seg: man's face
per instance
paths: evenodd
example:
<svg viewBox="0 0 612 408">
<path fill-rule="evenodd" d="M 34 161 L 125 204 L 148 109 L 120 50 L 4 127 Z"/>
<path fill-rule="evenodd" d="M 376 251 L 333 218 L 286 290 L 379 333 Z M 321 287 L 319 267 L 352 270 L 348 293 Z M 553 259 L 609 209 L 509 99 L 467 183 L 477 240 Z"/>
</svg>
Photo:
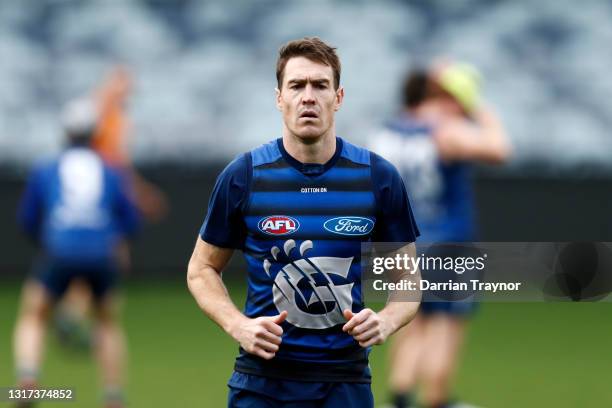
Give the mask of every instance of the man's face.
<svg viewBox="0 0 612 408">
<path fill-rule="evenodd" d="M 442 97 L 437 100 L 438 105 L 439 104 L 443 114 L 451 118 L 465 118 L 466 114 L 460 104 L 453 98 L 449 96 L 445 96 L 447 97 Z"/>
<path fill-rule="evenodd" d="M 284 124 L 289 131 L 306 143 L 316 141 L 323 135 L 330 131 L 334 125 L 334 114 L 340 108 L 344 94 L 342 87 L 337 90 L 334 89 L 334 82 L 333 71 L 331 67 L 308 59 L 304 57 L 294 57 L 287 61 L 284 71 L 283 82 L 280 90 L 276 89 L 276 101 L 278 109 L 282 112 Z"/>
<path fill-rule="evenodd" d="M 430 95 L 429 99 L 431 104 L 435 104 L 440 112 L 440 114 L 448 118 L 466 118 L 466 113 L 462 107 L 453 96 L 443 89 L 441 86 L 434 82 L 430 86 Z"/>
</svg>

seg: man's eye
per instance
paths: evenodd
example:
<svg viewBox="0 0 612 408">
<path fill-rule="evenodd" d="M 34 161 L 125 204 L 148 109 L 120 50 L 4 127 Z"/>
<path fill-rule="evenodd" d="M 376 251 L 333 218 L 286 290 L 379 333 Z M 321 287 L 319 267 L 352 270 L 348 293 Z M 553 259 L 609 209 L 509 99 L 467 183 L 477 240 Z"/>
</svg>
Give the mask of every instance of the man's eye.
<svg viewBox="0 0 612 408">
<path fill-rule="evenodd" d="M 327 85 L 325 84 L 318 84 L 317 87 L 319 89 L 327 89 Z"/>
</svg>

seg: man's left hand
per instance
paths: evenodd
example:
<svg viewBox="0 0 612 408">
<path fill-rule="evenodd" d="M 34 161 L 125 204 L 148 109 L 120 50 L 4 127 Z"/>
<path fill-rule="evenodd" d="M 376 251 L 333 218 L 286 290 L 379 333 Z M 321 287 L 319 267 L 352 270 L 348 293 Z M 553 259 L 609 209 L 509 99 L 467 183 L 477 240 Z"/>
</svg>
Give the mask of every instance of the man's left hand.
<svg viewBox="0 0 612 408">
<path fill-rule="evenodd" d="M 368 347 L 377 344 L 381 344 L 385 342 L 387 338 L 392 332 L 387 323 L 379 314 L 368 308 L 366 308 L 355 314 L 348 309 L 344 310 L 343 315 L 349 321 L 343 326 L 342 330 L 352 336 L 358 342 L 361 347 Z"/>
</svg>

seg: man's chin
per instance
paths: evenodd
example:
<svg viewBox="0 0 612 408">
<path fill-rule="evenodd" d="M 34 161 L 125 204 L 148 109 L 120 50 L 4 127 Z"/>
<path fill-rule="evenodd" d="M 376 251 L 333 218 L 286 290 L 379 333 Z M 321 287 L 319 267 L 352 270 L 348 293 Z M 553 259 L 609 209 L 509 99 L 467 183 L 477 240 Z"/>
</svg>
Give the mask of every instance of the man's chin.
<svg viewBox="0 0 612 408">
<path fill-rule="evenodd" d="M 323 133 L 317 130 L 305 130 L 307 131 L 298 132 L 295 134 L 303 143 L 308 144 L 313 144 L 319 141 L 323 135 Z"/>
</svg>

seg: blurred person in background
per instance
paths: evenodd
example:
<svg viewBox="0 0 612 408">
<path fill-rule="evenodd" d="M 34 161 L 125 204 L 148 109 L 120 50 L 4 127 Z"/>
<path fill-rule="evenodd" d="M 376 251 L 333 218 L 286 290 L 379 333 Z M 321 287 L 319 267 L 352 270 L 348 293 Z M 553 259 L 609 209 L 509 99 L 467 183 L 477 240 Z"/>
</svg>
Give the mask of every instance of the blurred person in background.
<svg viewBox="0 0 612 408">
<path fill-rule="evenodd" d="M 34 269 L 34 276 L 24 284 L 20 309 L 14 333 L 14 355 L 19 388 L 30 389 L 37 387 L 44 346 L 46 327 L 51 311 L 64 294 L 70 283 L 77 279 L 86 284 L 94 300 L 95 346 L 103 383 L 105 406 L 109 408 L 123 408 L 123 367 L 126 357 L 124 335 L 118 320 L 119 307 L 117 290 L 119 261 L 116 247 L 124 240 L 133 236 L 139 226 L 139 213 L 133 202 L 133 193 L 124 174 L 105 163 L 90 146 L 99 117 L 95 105 L 89 100 L 78 100 L 69 104 L 65 110 L 63 120 L 68 146 L 57 158 L 36 168 L 29 177 L 19 211 L 19 221 L 23 230 L 40 249 L 40 258 Z M 28 401 L 18 406 L 31 406 Z"/>
<path fill-rule="evenodd" d="M 130 158 L 127 145 L 130 126 L 127 111 L 127 104 L 133 88 L 133 79 L 127 67 L 119 65 L 113 68 L 100 87 L 96 89 L 93 96 L 99 116 L 92 141 L 92 147 L 106 163 L 122 171 L 130 178 L 135 194 L 136 205 L 147 221 L 156 223 L 164 219 L 168 211 L 168 203 L 165 194 L 142 176 L 133 165 Z M 91 344 L 90 317 L 91 307 L 91 294 L 87 286 L 81 280 L 74 280 L 70 285 L 64 298 L 59 305 L 54 321 L 54 325 L 61 344 L 76 350 L 88 349 Z M 129 271 L 131 263 L 130 250 L 127 242 L 122 242 L 117 246 L 120 268 L 125 274 Z"/>
<path fill-rule="evenodd" d="M 510 149 L 502 124 L 493 110 L 479 100 L 479 75 L 475 68 L 467 64 L 455 62 L 441 62 L 426 70 L 416 69 L 409 73 L 403 86 L 403 108 L 399 115 L 370 140 L 370 148 L 389 160 L 398 167 L 410 196 L 421 234 L 420 241 L 425 243 L 448 242 L 468 242 L 475 240 L 474 201 L 471 190 L 470 164 L 478 162 L 493 164 L 503 163 L 509 157 Z M 415 387 L 420 384 L 423 388 L 422 399 L 426 407 L 442 408 L 461 405 L 452 402 L 450 396 L 453 374 L 456 368 L 469 317 L 473 314 L 475 303 L 470 300 L 441 302 L 425 301 L 425 296 L 418 315 L 410 324 L 399 331 L 391 346 L 390 387 L 395 408 L 407 408 L 415 405 Z"/>
<path fill-rule="evenodd" d="M 98 106 L 100 118 L 94 137 L 92 146 L 108 164 L 121 168 L 131 176 L 136 196 L 136 202 L 139 209 L 145 218 L 151 222 L 159 222 L 165 217 L 168 211 L 168 203 L 165 194 L 153 184 L 145 179 L 135 168 L 131 162 L 127 148 L 127 143 L 130 127 L 127 112 L 127 103 L 133 87 L 133 79 L 127 68 L 123 66 L 118 66 L 113 69 L 108 77 L 94 95 Z"/>
</svg>

